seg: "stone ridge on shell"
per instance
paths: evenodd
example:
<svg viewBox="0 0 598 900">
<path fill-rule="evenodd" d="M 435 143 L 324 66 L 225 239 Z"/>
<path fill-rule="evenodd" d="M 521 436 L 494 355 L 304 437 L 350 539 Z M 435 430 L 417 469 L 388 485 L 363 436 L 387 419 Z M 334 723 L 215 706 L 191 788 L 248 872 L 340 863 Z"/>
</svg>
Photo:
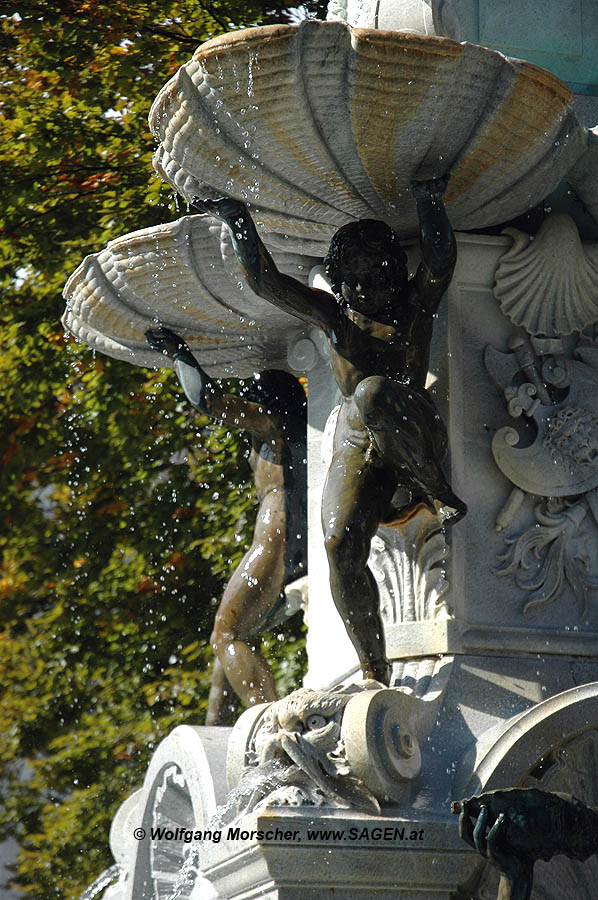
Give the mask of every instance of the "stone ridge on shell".
<svg viewBox="0 0 598 900">
<path fill-rule="evenodd" d="M 306 21 L 297 26 L 265 26 L 222 35 L 201 45 L 193 56 L 161 90 L 150 111 L 149 124 L 160 145 L 153 160 L 157 172 L 188 200 L 206 187 L 247 201 L 273 244 L 322 256 L 334 231 L 348 221 L 364 217 L 384 219 L 405 239 L 417 232 L 416 210 L 409 191 L 411 181 L 452 174 L 445 200 L 454 229 L 479 229 L 507 221 L 544 199 L 585 151 L 585 130 L 569 105 L 574 97 L 568 87 L 548 71 L 477 45 L 410 33 L 357 29 L 339 23 Z"/>
<path fill-rule="evenodd" d="M 301 323 L 260 298 L 244 283 L 227 231 L 218 220 L 201 216 L 185 216 L 173 222 L 126 234 L 110 242 L 104 250 L 86 257 L 69 279 L 63 291 L 67 304 L 62 321 L 65 328 L 92 348 L 110 356 L 139 365 L 169 367 L 169 359 L 149 349 L 144 331 L 161 323 L 182 335 L 211 375 L 244 377 L 264 368 L 288 368 L 287 345 L 304 332 Z M 277 264 L 282 271 L 306 283 L 310 267 L 318 261 L 275 250 Z"/>
</svg>

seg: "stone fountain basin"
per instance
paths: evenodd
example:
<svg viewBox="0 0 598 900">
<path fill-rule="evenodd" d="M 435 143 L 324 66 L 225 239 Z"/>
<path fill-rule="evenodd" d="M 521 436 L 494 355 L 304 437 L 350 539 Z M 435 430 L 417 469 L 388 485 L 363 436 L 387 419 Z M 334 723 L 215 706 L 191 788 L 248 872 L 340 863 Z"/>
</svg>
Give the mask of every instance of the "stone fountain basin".
<svg viewBox="0 0 598 900">
<path fill-rule="evenodd" d="M 297 26 L 267 26 L 230 33 L 204 43 L 159 93 L 149 113 L 149 125 L 160 144 L 153 160 L 157 172 L 188 200 L 205 192 L 205 185 L 248 202 L 270 243 L 322 257 L 335 230 L 348 221 L 369 216 L 387 221 L 405 239 L 417 232 L 416 210 L 409 189 L 411 181 L 452 174 L 445 200 L 454 229 L 476 230 L 508 221 L 543 200 L 586 150 L 586 133 L 570 106 L 573 96 L 569 88 L 546 70 L 477 45 L 412 33 L 350 28 L 344 24 L 306 21 Z"/>
<path fill-rule="evenodd" d="M 66 308 L 62 321 L 65 329 L 97 351 L 138 365 L 164 367 L 171 365 L 167 359 L 149 348 L 145 338 L 145 330 L 163 324 L 182 335 L 211 375 L 244 377 L 267 368 L 289 368 L 288 349 L 302 339 L 305 330 L 301 322 L 258 297 L 244 282 L 226 229 L 217 220 L 198 216 L 185 216 L 171 223 L 129 233 L 110 242 L 101 252 L 87 256 L 71 276 L 64 289 Z M 279 270 L 307 283 L 310 268 L 319 260 L 273 250 Z"/>
</svg>

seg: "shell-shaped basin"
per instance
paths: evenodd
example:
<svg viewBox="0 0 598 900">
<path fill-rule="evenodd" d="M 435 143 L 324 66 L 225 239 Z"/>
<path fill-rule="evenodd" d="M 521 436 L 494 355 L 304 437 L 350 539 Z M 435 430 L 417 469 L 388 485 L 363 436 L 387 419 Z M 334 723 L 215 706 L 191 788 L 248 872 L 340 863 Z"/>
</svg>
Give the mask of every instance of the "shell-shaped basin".
<svg viewBox="0 0 598 900">
<path fill-rule="evenodd" d="M 266 26 L 226 34 L 204 43 L 159 93 L 149 114 L 150 127 L 160 144 L 153 160 L 157 172 L 187 199 L 202 194 L 206 186 L 247 201 L 273 244 L 323 256 L 335 229 L 356 218 L 385 219 L 404 239 L 417 233 L 416 207 L 410 193 L 410 182 L 452 174 L 445 199 L 451 221 L 455 229 L 469 230 L 504 223 L 540 202 L 558 183 L 585 150 L 585 130 L 570 107 L 573 97 L 569 88 L 548 71 L 476 45 L 412 33 L 350 28 L 342 23 L 306 21 L 297 26 Z"/>
<path fill-rule="evenodd" d="M 150 349 L 145 338 L 145 330 L 163 324 L 183 336 L 210 375 L 243 377 L 266 368 L 289 368 L 288 349 L 302 337 L 304 329 L 298 320 L 280 311 L 256 295 L 244 282 L 226 230 L 217 220 L 199 216 L 185 216 L 171 223 L 129 233 L 109 243 L 103 251 L 86 257 L 67 282 L 63 292 L 67 303 L 62 321 L 67 330 L 100 352 L 135 364 L 160 367 L 170 365 L 166 358 Z M 281 271 L 307 283 L 310 268 L 317 260 L 274 250 L 277 264 Z"/>
</svg>

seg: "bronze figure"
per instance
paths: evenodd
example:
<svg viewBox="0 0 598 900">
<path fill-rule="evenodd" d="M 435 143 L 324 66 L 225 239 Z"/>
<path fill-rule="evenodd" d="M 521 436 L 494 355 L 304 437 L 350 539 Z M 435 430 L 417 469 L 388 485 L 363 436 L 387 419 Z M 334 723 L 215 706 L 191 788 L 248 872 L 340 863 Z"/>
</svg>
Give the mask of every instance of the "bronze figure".
<svg viewBox="0 0 598 900">
<path fill-rule="evenodd" d="M 570 858 L 584 861 L 598 850 L 598 812 L 570 795 L 529 788 L 491 791 L 451 805 L 451 811 L 459 814 L 459 832 L 461 837 L 502 873 L 497 900 L 529 900 L 532 891 L 534 862 L 539 859 L 547 861 L 557 854 L 564 854 Z"/>
<path fill-rule="evenodd" d="M 383 221 L 363 220 L 343 226 L 334 236 L 324 263 L 335 295 L 309 288 L 280 272 L 259 237 L 245 204 L 229 198 L 193 199 L 194 210 L 220 218 L 228 225 L 234 249 L 249 285 L 260 296 L 312 326 L 321 328 L 329 340 L 331 363 L 342 397 L 335 437 L 334 455 L 324 488 L 322 518 L 333 599 L 358 654 L 364 677 L 388 683 L 390 677 L 375 581 L 367 565 L 371 541 L 380 524 L 405 522 L 422 504 L 449 524 L 457 521 L 466 513 L 466 505 L 453 493 L 440 464 L 447 447 L 447 432 L 425 387 L 433 322 L 437 307 L 451 279 L 456 259 L 456 242 L 442 201 L 446 178 L 412 185 L 419 215 L 422 261 L 413 279 L 408 279 L 406 259 L 395 233 Z"/>
<path fill-rule="evenodd" d="M 216 656 L 206 724 L 226 724 L 230 718 L 226 695 L 228 681 L 245 706 L 278 699 L 271 670 L 254 643 L 273 620 L 284 600 L 283 587 L 306 573 L 307 515 L 306 458 L 306 395 L 295 376 L 283 371 L 269 370 L 258 375 L 237 395 L 223 393 L 201 367 L 183 340 L 167 328 L 148 330 L 146 335 L 151 347 L 172 358 L 182 387 L 190 403 L 201 412 L 222 423 L 248 431 L 251 442 L 250 464 L 253 470 L 259 507 L 251 546 L 227 584 L 217 612 L 211 642 Z"/>
</svg>

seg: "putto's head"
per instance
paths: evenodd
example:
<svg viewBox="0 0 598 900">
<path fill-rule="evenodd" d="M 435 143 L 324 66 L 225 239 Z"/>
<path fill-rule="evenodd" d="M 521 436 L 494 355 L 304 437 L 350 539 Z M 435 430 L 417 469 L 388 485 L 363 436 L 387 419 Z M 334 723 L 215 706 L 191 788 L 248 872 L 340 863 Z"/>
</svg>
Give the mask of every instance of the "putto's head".
<svg viewBox="0 0 598 900">
<path fill-rule="evenodd" d="M 407 257 L 401 248 L 396 233 L 383 221 L 364 219 L 344 226 L 334 234 L 324 262 L 325 269 L 336 297 L 363 313 L 371 313 L 399 298 L 405 291 L 408 280 L 406 263 Z"/>
<path fill-rule="evenodd" d="M 301 384 L 295 376 L 283 370 L 269 369 L 255 375 L 245 386 L 241 393 L 244 398 L 261 404 L 273 411 L 280 413 L 295 427 L 302 428 L 304 435 L 307 412 L 307 400 L 305 392 Z"/>
</svg>

